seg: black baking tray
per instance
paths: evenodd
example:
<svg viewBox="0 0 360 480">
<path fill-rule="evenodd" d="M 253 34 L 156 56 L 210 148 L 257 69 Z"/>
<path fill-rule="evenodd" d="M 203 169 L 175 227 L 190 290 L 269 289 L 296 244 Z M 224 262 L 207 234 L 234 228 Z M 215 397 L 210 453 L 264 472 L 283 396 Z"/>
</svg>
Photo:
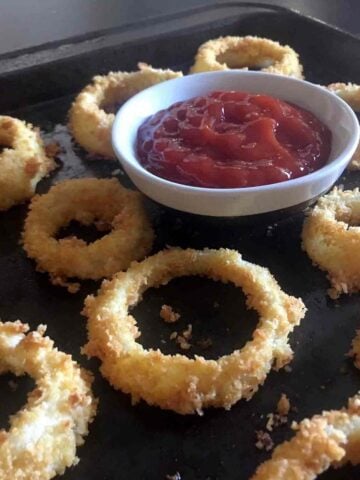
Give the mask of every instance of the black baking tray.
<svg viewBox="0 0 360 480">
<path fill-rule="evenodd" d="M 288 424 L 275 430 L 271 435 L 276 445 L 291 436 L 290 423 L 326 409 L 340 407 L 360 388 L 360 374 L 345 355 L 360 323 L 359 295 L 343 296 L 335 302 L 326 295 L 328 284 L 325 274 L 313 266 L 301 248 L 300 241 L 303 213 L 269 223 L 244 224 L 228 219 L 210 220 L 164 208 L 149 201 L 147 205 L 157 236 L 153 251 L 157 251 L 169 245 L 198 248 L 209 247 L 225 247 L 238 249 L 246 259 L 269 268 L 287 293 L 302 297 L 308 309 L 306 317 L 290 338 L 295 353 L 291 372 L 273 372 L 250 402 L 240 401 L 230 410 L 208 409 L 203 416 L 182 416 L 141 403 L 132 407 L 129 397 L 113 390 L 99 374 L 97 361 L 89 361 L 79 353 L 86 340 L 86 319 L 80 315 L 85 295 L 96 291 L 100 283 L 86 282 L 78 294 L 71 295 L 61 288 L 52 286 L 45 275 L 35 272 L 34 263 L 26 258 L 19 242 L 27 205 L 17 206 L 0 215 L 0 318 L 7 320 L 21 319 L 34 327 L 41 323 L 48 324 L 48 333 L 59 347 L 95 373 L 94 391 L 99 400 L 99 410 L 85 443 L 78 451 L 81 460 L 79 465 L 66 471 L 63 480 L 163 479 L 178 472 L 183 480 L 247 479 L 270 454 L 255 448 L 255 430 L 264 430 L 268 413 L 274 411 L 281 393 L 286 393 L 295 409 L 290 412 Z M 307 80 L 323 84 L 338 81 L 360 82 L 360 40 L 323 23 L 283 8 L 256 4 L 225 4 L 191 11 L 67 41 L 0 57 L 0 110 L 39 125 L 46 138 L 58 141 L 64 149 L 59 157 L 59 168 L 38 186 L 43 193 L 55 182 L 67 178 L 91 176 L 107 177 L 115 174 L 125 186 L 132 184 L 117 163 L 88 156 L 82 149 L 73 144 L 66 128 L 67 112 L 73 97 L 95 74 L 135 68 L 138 61 L 145 61 L 157 67 L 189 68 L 198 46 L 204 41 L 222 35 L 262 35 L 289 44 L 300 53 Z M 146 292 L 142 302 L 133 310 L 142 331 L 141 341 L 146 347 L 159 348 L 166 353 L 179 352 L 169 336 L 174 329 L 180 330 L 192 322 L 195 340 L 211 337 L 214 346 L 204 351 L 196 346 L 188 354 L 200 353 L 207 358 L 215 358 L 243 345 L 256 325 L 256 314 L 245 309 L 243 296 L 239 289 L 207 280 L 191 277 L 171 281 L 167 286 Z M 9 415 L 21 408 L 33 384 L 28 378 L 16 379 L 18 389 L 13 393 L 12 375 L 0 377 L 0 427 L 7 428 Z M 159 318 L 159 309 L 166 302 L 183 315 L 179 324 L 169 326 Z M 345 467 L 322 475 L 321 479 L 359 479 L 360 469 L 355 467 Z M 359 185 L 360 175 L 355 172 L 341 177 L 341 183 L 350 188 Z"/>
</svg>

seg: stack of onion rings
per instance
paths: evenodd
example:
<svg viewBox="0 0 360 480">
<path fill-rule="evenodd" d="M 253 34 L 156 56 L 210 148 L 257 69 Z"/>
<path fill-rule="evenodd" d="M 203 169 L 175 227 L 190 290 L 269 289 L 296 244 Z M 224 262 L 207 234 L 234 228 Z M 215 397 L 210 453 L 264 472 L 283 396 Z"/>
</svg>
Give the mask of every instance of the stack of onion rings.
<svg viewBox="0 0 360 480">
<path fill-rule="evenodd" d="M 114 113 L 108 113 L 104 110 L 107 106 L 118 105 L 124 102 L 137 93 L 144 89 L 161 82 L 182 76 L 182 72 L 176 72 L 169 70 L 155 69 L 148 65 L 139 62 L 139 71 L 133 72 L 111 72 L 104 76 L 95 76 L 91 84 L 85 87 L 76 98 L 69 113 L 70 128 L 77 142 L 89 152 L 111 158 L 115 158 L 111 143 L 111 130 L 114 119 Z"/>
<path fill-rule="evenodd" d="M 342 293 L 352 293 L 360 290 L 360 227 L 352 225 L 360 225 L 360 193 L 358 188 L 352 191 L 343 191 L 335 187 L 331 192 L 320 199 L 305 221 L 302 234 L 303 248 L 315 264 L 327 272 L 333 288 L 328 292 L 332 298 L 336 298 Z"/>
<path fill-rule="evenodd" d="M 239 37 L 227 36 L 207 41 L 199 47 L 191 73 L 195 73 L 218 70 L 227 70 L 231 68 L 237 68 L 246 69 L 249 67 L 259 67 L 262 71 L 291 76 L 298 78 L 303 78 L 302 71 L 302 66 L 299 60 L 298 54 L 290 47 L 281 45 L 277 42 L 269 39 L 252 36 Z"/>
<path fill-rule="evenodd" d="M 24 247 L 29 257 L 36 260 L 39 270 L 49 272 L 55 283 L 61 283 L 61 279 L 72 277 L 97 280 L 111 275 L 128 267 L 132 261 L 142 259 L 151 249 L 153 238 L 153 232 L 142 203 L 142 194 L 122 187 L 116 179 L 105 179 L 85 178 L 67 180 L 51 188 L 47 194 L 33 197 L 26 220 L 23 234 Z M 102 225 L 108 226 L 110 232 L 98 240 L 89 244 L 77 237 L 68 237 L 58 240 L 54 237 L 61 227 L 65 227 L 72 219 L 85 225 L 96 224 L 100 221 Z"/>
<path fill-rule="evenodd" d="M 274 451 L 271 459 L 260 465 L 251 480 L 313 480 L 331 466 L 338 466 L 348 462 L 356 465 L 360 463 L 359 439 L 360 435 L 360 391 L 348 401 L 348 407 L 340 410 L 332 411 L 326 411 L 309 419 L 303 420 L 299 425 L 295 424 L 293 428 L 297 430 L 296 435 L 290 440 L 278 446 Z M 352 343 L 351 355 L 355 357 L 355 365 L 360 369 L 360 337 L 358 331 L 356 336 Z"/>
<path fill-rule="evenodd" d="M 84 438 L 88 433 L 88 424 L 92 421 L 96 411 L 96 402 L 91 393 L 91 378 L 88 373 L 80 369 L 70 356 L 57 350 L 50 339 L 42 336 L 46 327 L 40 326 L 37 331 L 28 333 L 29 327 L 18 321 L 11 323 L 0 323 L 0 374 L 11 372 L 18 376 L 28 374 L 36 381 L 36 387 L 29 396 L 26 406 L 10 419 L 10 427 L 8 431 L 0 430 L 0 478 L 4 480 L 16 479 L 29 480 L 48 480 L 59 474 L 63 474 L 66 468 L 76 464 L 79 460 L 76 456 L 76 447 L 84 443 Z"/>
<path fill-rule="evenodd" d="M 96 356 L 102 361 L 101 372 L 115 388 L 131 394 L 133 402 L 143 399 L 151 405 L 157 405 L 164 409 L 170 409 L 181 414 L 201 413 L 203 407 L 213 406 L 228 409 L 241 398 L 250 399 L 264 381 L 272 367 L 281 368 L 292 359 L 292 351 L 288 343 L 288 336 L 304 315 L 305 309 L 301 300 L 285 294 L 267 269 L 244 261 L 238 252 L 226 249 L 197 251 L 193 250 L 170 249 L 161 252 L 139 263 L 134 262 L 128 271 L 115 275 L 111 281 L 104 281 L 97 297 L 90 296 L 86 299 L 84 313 L 88 318 L 88 329 L 89 341 L 83 350 L 90 356 Z M 180 355 L 164 355 L 158 350 L 146 350 L 135 340 L 140 334 L 134 318 L 128 314 L 128 309 L 139 301 L 146 289 L 166 284 L 173 278 L 188 275 L 198 275 L 225 282 L 231 282 L 245 291 L 248 307 L 256 310 L 261 318 L 252 338 L 242 349 L 220 358 L 216 361 L 197 356 L 193 359 Z"/>
<path fill-rule="evenodd" d="M 44 147 L 38 131 L 30 125 L 18 119 L 7 116 L 0 116 L 0 147 L 6 147 L 0 154 L 0 210 L 5 210 L 30 198 L 34 195 L 37 183 L 53 169 L 55 165 L 53 161 L 46 156 Z"/>
</svg>

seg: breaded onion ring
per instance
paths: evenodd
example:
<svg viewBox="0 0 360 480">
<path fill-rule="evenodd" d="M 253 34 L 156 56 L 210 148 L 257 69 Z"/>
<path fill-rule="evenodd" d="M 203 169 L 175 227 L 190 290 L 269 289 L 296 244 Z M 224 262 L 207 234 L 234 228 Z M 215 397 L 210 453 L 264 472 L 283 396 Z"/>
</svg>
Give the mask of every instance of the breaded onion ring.
<svg viewBox="0 0 360 480">
<path fill-rule="evenodd" d="M 96 411 L 96 403 L 90 391 L 91 377 L 72 360 L 71 356 L 54 349 L 53 342 L 47 337 L 43 337 L 46 328 L 42 326 L 28 334 L 29 326 L 16 322 L 0 323 L 0 374 L 11 372 L 18 376 L 28 374 L 36 381 L 36 387 L 28 397 L 27 405 L 10 418 L 10 430 L 0 430 L 0 480 L 48 480 L 59 474 L 63 474 L 66 468 L 76 464 L 79 460 L 76 455 L 76 447 L 83 444 L 84 438 L 88 433 L 88 424 L 92 421 Z"/>
<path fill-rule="evenodd" d="M 359 393 L 349 400 L 347 408 L 336 411 L 326 411 L 309 419 L 303 420 L 298 426 L 295 422 L 293 428 L 298 431 L 295 436 L 277 447 L 274 451 L 271 459 L 260 465 L 251 480 L 313 480 L 331 466 L 338 466 L 348 462 L 354 465 L 360 463 L 359 439 L 360 435 L 360 391 Z M 356 336 L 352 343 L 352 349 L 349 354 L 355 357 L 355 366 L 360 369 L 360 336 L 358 331 Z"/>
<path fill-rule="evenodd" d="M 38 130 L 18 119 L 7 116 L 0 116 L 0 147 L 5 147 L 2 152 L 0 150 L 0 210 L 6 210 L 13 206 L 29 199 L 34 195 L 37 183 L 53 169 L 55 165 L 51 158 L 47 158 Z"/>
<path fill-rule="evenodd" d="M 360 194 L 359 189 L 343 191 L 335 187 L 330 193 L 320 198 L 317 204 L 305 221 L 302 234 L 302 246 L 315 265 L 328 272 L 328 277 L 332 285 L 329 293 L 332 298 L 336 298 L 342 293 L 351 293 L 360 291 L 360 227 L 352 225 L 360 225 Z"/>
<path fill-rule="evenodd" d="M 360 85 L 349 83 L 348 84 L 342 83 L 334 83 L 327 86 L 328 89 L 340 97 L 345 101 L 356 111 L 360 112 Z M 349 170 L 360 170 L 360 143 L 348 166 Z"/>
<path fill-rule="evenodd" d="M 327 88 L 334 93 L 340 97 L 352 107 L 356 111 L 360 111 L 360 85 L 355 84 L 351 83 L 333 83 L 329 85 L 328 84 Z"/>
<path fill-rule="evenodd" d="M 133 260 L 142 259 L 151 249 L 153 238 L 153 232 L 142 204 L 142 194 L 122 187 L 116 179 L 83 178 L 64 181 L 52 187 L 47 194 L 35 196 L 31 202 L 23 233 L 24 248 L 30 258 L 36 260 L 39 271 L 48 271 L 56 283 L 61 283 L 61 279 L 72 277 L 95 280 L 109 276 L 128 267 Z M 68 237 L 56 240 L 55 236 L 61 227 L 67 226 L 72 219 L 86 225 L 94 224 L 111 231 L 98 240 L 88 244 L 84 240 L 74 237 Z"/>
<path fill-rule="evenodd" d="M 302 66 L 300 63 L 298 54 L 289 46 L 284 46 L 275 41 L 269 39 L 252 36 L 239 37 L 233 36 L 227 36 L 207 41 L 199 47 L 191 73 L 221 70 L 235 69 L 239 68 L 248 70 L 248 67 L 260 67 L 262 71 L 296 77 L 297 78 L 303 78 L 302 71 Z"/>
<path fill-rule="evenodd" d="M 111 158 L 115 158 L 111 143 L 111 130 L 115 115 L 104 110 L 109 106 L 115 106 L 115 111 L 118 106 L 140 91 L 151 86 L 164 81 L 182 76 L 182 72 L 176 72 L 169 70 L 155 69 L 148 65 L 139 62 L 139 71 L 133 72 L 111 72 L 104 76 L 95 76 L 91 84 L 85 87 L 76 98 L 69 113 L 69 122 L 71 131 L 77 142 L 89 152 Z"/>
<path fill-rule="evenodd" d="M 304 315 L 305 309 L 301 300 L 285 294 L 267 269 L 244 261 L 238 252 L 226 249 L 197 251 L 193 250 L 170 249 L 161 252 L 139 263 L 134 262 L 128 271 L 116 274 L 111 281 L 104 281 L 97 297 L 91 296 L 86 298 L 84 313 L 88 318 L 88 342 L 84 349 L 86 355 L 98 357 L 102 361 L 101 372 L 115 388 L 131 394 L 133 402 L 143 399 L 148 403 L 183 414 L 202 413 L 202 408 L 211 406 L 229 408 L 241 398 L 250 399 L 264 381 L 273 365 L 278 370 L 292 359 L 292 351 L 288 343 L 288 336 Z M 140 334 L 135 319 L 127 313 L 129 308 L 137 303 L 148 288 L 166 284 L 173 278 L 187 275 L 197 275 L 224 282 L 231 282 L 242 288 L 247 298 L 247 306 L 256 310 L 260 317 L 252 339 L 241 349 L 215 360 L 207 360 L 199 355 L 192 359 L 182 355 L 165 355 L 159 350 L 146 350 L 135 340 Z"/>
</svg>

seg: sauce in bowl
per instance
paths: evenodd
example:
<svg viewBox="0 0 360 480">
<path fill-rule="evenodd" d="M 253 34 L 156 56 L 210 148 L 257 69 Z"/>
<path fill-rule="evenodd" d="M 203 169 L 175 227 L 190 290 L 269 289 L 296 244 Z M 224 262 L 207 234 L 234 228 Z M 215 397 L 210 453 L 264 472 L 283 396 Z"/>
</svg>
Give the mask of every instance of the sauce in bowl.
<svg viewBox="0 0 360 480">
<path fill-rule="evenodd" d="M 306 175 L 322 167 L 328 160 L 331 148 L 331 131 L 310 112 L 297 106 L 267 95 L 233 91 L 216 91 L 206 95 L 179 102 L 149 117 L 140 127 L 137 134 L 136 148 L 139 159 L 144 168 L 155 175 L 180 184 L 211 188 L 233 188 L 258 186 L 276 183 Z"/>
</svg>

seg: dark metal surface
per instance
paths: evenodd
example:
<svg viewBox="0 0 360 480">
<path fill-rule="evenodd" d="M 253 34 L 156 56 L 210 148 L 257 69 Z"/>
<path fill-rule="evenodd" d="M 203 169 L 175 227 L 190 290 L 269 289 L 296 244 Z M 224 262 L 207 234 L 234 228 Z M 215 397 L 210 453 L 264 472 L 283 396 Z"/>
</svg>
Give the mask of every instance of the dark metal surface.
<svg viewBox="0 0 360 480">
<path fill-rule="evenodd" d="M 156 0 L 150 1 L 146 0 L 77 0 L 7 0 L 1 0 L 0 30 L 1 34 L 0 53 L 14 52 L 24 48 L 33 47 L 56 41 L 62 41 L 78 35 L 95 34 L 102 30 L 121 26 L 140 21 L 150 21 L 156 17 L 171 14 L 178 14 L 182 11 L 202 5 L 209 5 L 208 0 Z M 359 20 L 360 10 L 360 2 L 356 0 L 297 0 L 265 0 L 263 2 L 295 9 L 303 14 L 312 16 L 356 34 L 360 34 Z M 224 0 L 212 0 L 211 3 L 224 4 Z M 237 0 L 237 4 L 245 3 L 241 0 Z"/>
<path fill-rule="evenodd" d="M 48 332 L 60 349 L 73 354 L 74 358 L 95 373 L 95 393 L 100 398 L 99 411 L 84 445 L 79 449 L 80 465 L 66 471 L 64 480 L 162 479 L 178 471 L 185 480 L 199 479 L 248 479 L 258 464 L 270 455 L 255 449 L 255 430 L 265 429 L 267 413 L 274 411 L 281 392 L 286 393 L 297 410 L 290 413 L 290 420 L 299 420 L 324 409 L 341 407 L 360 386 L 360 374 L 345 356 L 360 321 L 358 295 L 344 296 L 335 303 L 326 294 L 328 283 L 324 274 L 314 267 L 299 246 L 303 213 L 271 224 L 258 222 L 254 225 L 233 221 L 211 220 L 180 213 L 155 205 L 149 201 L 148 206 L 157 235 L 154 252 L 168 245 L 199 248 L 208 247 L 236 248 L 249 260 L 269 268 L 286 292 L 302 297 L 308 308 L 306 317 L 290 338 L 295 354 L 291 373 L 273 372 L 250 402 L 241 401 L 228 412 L 218 409 L 207 409 L 204 416 L 182 416 L 140 403 L 131 407 L 129 397 L 113 390 L 98 373 L 96 361 L 87 361 L 79 352 L 86 340 L 85 319 L 80 315 L 85 295 L 96 290 L 99 284 L 88 281 L 77 295 L 71 295 L 59 287 L 50 286 L 46 275 L 35 272 L 34 263 L 27 259 L 19 243 L 26 207 L 18 206 L 0 215 L 0 317 L 4 320 L 21 319 L 34 327 L 40 323 L 48 324 Z M 3 93 L 12 78 L 12 99 L 1 97 L 0 107 L 3 114 L 6 106 L 18 104 L 24 107 L 11 113 L 40 126 L 47 137 L 57 140 L 63 147 L 58 170 L 39 186 L 39 191 L 46 191 L 51 183 L 66 178 L 89 176 L 109 177 L 119 167 L 117 163 L 90 159 L 80 148 L 74 147 L 64 125 L 72 97 L 55 98 L 75 91 L 87 82 L 92 74 L 113 69 L 129 69 L 142 59 L 160 66 L 182 67 L 189 64 L 198 45 L 206 39 L 222 34 L 258 34 L 289 43 L 300 52 L 308 79 L 319 83 L 341 80 L 360 81 L 359 65 L 352 56 L 359 52 L 359 41 L 297 15 L 248 8 L 244 10 L 224 7 L 207 23 L 209 13 L 203 14 L 203 24 L 172 32 L 153 39 L 133 34 L 129 42 L 68 57 L 52 64 L 0 76 L 0 89 Z M 146 292 L 143 301 L 133 310 L 142 331 L 141 342 L 147 347 L 159 347 L 166 353 L 177 353 L 176 345 L 168 339 L 171 332 L 193 324 L 195 341 L 210 337 L 214 345 L 204 352 L 197 346 L 186 354 L 202 353 L 207 359 L 229 353 L 249 339 L 256 322 L 256 314 L 245 310 L 242 292 L 230 286 L 195 278 L 173 280 L 168 286 Z M 22 379 L 16 392 L 11 392 L 10 375 L 0 377 L 0 403 L 7 406 L 0 411 L 0 427 L 6 427 L 9 414 L 14 413 L 25 400 L 32 383 Z M 159 311 L 162 303 L 168 303 L 181 313 L 181 323 L 169 326 L 160 320 Z M 359 469 L 348 467 L 322 475 L 322 479 L 359 479 Z M 289 426 L 282 426 L 271 435 L 276 444 L 292 435 Z M 359 183 L 360 175 L 352 172 L 340 181 L 352 188 Z M 118 174 L 120 183 L 131 185 L 124 174 Z M 180 23 L 185 27 L 188 23 L 183 16 Z M 340 59 L 335 55 L 345 46 Z M 33 104 L 35 98 L 46 102 Z"/>
</svg>

